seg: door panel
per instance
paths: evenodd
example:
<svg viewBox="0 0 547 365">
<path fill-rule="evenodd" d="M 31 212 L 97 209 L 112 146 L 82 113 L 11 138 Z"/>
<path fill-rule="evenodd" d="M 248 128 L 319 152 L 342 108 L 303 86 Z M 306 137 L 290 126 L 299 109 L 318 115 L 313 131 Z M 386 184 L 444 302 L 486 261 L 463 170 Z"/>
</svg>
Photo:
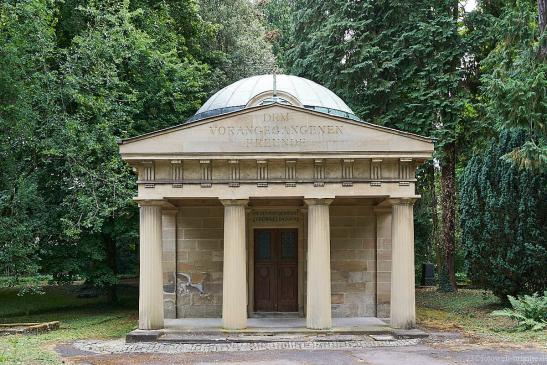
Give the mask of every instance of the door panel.
<svg viewBox="0 0 547 365">
<path fill-rule="evenodd" d="M 281 312 L 289 312 L 298 310 L 298 294 L 297 279 L 298 275 L 297 264 L 280 264 L 278 267 L 278 278 L 277 282 L 278 286 L 277 290 L 278 296 L 277 310 Z"/>
<path fill-rule="evenodd" d="M 255 270 L 255 311 L 275 311 L 276 295 L 276 283 L 275 266 L 272 264 L 259 264 Z"/>
<path fill-rule="evenodd" d="M 275 311 L 276 295 L 277 289 L 274 244 L 274 232 L 266 230 L 256 230 L 255 233 L 255 289 L 255 311 Z"/>
<path fill-rule="evenodd" d="M 280 252 L 280 256 L 279 258 L 283 261 L 297 262 L 298 239 L 297 234 L 297 230 L 282 230 L 279 232 L 280 238 L 280 243 L 281 247 Z"/>
<path fill-rule="evenodd" d="M 298 311 L 298 233 L 296 229 L 256 229 L 254 233 L 255 263 L 255 277 L 254 281 L 255 303 L 255 311 Z"/>
</svg>

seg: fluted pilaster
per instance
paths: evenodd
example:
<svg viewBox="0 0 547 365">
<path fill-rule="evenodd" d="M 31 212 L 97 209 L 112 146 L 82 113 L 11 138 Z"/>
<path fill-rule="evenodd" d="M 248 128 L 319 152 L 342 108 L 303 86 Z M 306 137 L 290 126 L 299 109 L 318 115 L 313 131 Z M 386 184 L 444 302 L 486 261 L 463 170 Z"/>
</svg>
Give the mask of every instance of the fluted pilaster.
<svg viewBox="0 0 547 365">
<path fill-rule="evenodd" d="M 245 329 L 247 320 L 247 289 L 246 270 L 245 225 L 245 206 L 249 200 L 220 200 L 224 206 L 224 251 L 223 274 L 223 304 L 222 311 L 223 327 L 226 329 Z"/>
<path fill-rule="evenodd" d="M 395 328 L 409 329 L 415 326 L 415 293 L 414 244 L 413 199 L 402 199 L 394 202 L 392 206 L 392 263 L 391 286 L 391 326 Z"/>
<path fill-rule="evenodd" d="M 327 329 L 332 326 L 331 311 L 330 244 L 330 230 L 329 205 L 333 199 L 304 199 L 308 207 L 308 250 L 307 273 L 307 293 L 306 322 L 307 328 L 314 329 Z"/>
<path fill-rule="evenodd" d="M 164 322 L 163 297 L 162 258 L 162 210 L 161 206 L 153 205 L 140 205 L 140 268 L 139 301 L 139 329 L 146 329 L 146 330 L 163 328 Z"/>
</svg>

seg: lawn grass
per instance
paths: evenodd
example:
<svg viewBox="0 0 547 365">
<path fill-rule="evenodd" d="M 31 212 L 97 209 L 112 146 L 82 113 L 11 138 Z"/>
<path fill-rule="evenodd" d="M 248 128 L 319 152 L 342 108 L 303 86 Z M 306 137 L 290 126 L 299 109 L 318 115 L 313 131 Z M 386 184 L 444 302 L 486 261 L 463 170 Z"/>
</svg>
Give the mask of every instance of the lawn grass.
<svg viewBox="0 0 547 365">
<path fill-rule="evenodd" d="M 489 315 L 492 311 L 503 308 L 499 299 L 491 293 L 481 290 L 461 289 L 454 293 L 441 293 L 431 289 L 416 289 L 417 321 L 419 325 L 427 328 L 441 330 L 459 330 L 477 336 L 485 342 L 505 342 L 520 345 L 530 345 L 547 349 L 547 331 L 534 332 L 530 331 L 520 332 L 515 329 L 516 322 L 504 317 L 497 317 Z"/>
<path fill-rule="evenodd" d="M 37 335 L 13 335 L 0 337 L 0 364 L 19 365 L 54 365 L 63 364 L 60 358 L 52 349 L 57 343 L 69 342 L 81 339 L 98 339 L 122 337 L 137 326 L 137 288 L 127 287 L 120 292 L 120 303 L 115 306 L 107 304 L 104 297 L 88 298 L 77 298 L 77 287 L 44 287 L 45 295 L 29 294 L 19 297 L 15 289 L 0 289 L 0 323 L 61 321 L 61 326 L 59 330 Z M 493 310 L 501 308 L 500 300 L 486 291 L 460 289 L 457 293 L 440 293 L 433 290 L 418 289 L 416 293 L 417 313 L 418 324 L 423 327 L 440 330 L 460 330 L 479 337 L 486 342 L 504 342 L 522 345 L 527 344 L 545 348 L 547 343 L 547 331 L 537 332 L 517 332 L 514 328 L 515 323 L 507 318 L 489 316 Z"/>
<path fill-rule="evenodd" d="M 104 297 L 78 299 L 75 287 L 45 287 L 45 295 L 32 295 L 16 296 L 17 290 L 0 289 L 0 321 L 4 323 L 60 321 L 61 325 L 59 330 L 37 335 L 13 335 L 0 337 L 0 364 L 22 364 L 29 365 L 42 364 L 53 365 L 62 364 L 61 360 L 52 349 L 55 344 L 81 339 L 96 338 L 111 338 L 123 336 L 136 327 L 137 323 L 137 288 L 122 288 L 120 295 L 120 303 L 116 305 L 108 305 Z"/>
<path fill-rule="evenodd" d="M 46 293 L 42 294 L 26 294 L 19 297 L 17 289 L 0 289 L 1 306 L 0 307 L 0 321 L 5 322 L 6 320 L 10 322 L 12 317 L 17 316 L 26 316 L 37 313 L 44 313 L 50 311 L 59 311 L 65 309 L 76 308 L 95 305 L 104 302 L 104 297 L 86 298 L 77 298 L 77 286 L 51 286 L 45 287 Z"/>
</svg>

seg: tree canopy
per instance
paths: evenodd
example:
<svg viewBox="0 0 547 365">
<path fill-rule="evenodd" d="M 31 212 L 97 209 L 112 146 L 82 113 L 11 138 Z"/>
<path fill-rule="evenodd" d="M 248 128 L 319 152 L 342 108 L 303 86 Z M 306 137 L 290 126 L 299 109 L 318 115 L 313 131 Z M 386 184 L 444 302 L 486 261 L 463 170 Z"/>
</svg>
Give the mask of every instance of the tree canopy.
<svg viewBox="0 0 547 365">
<path fill-rule="evenodd" d="M 224 83 L 271 69 L 274 58 L 255 6 L 245 1 L 222 7 L 224 12 L 219 15 L 216 2 L 200 4 L 193 0 L 155 2 L 120 0 L 98 1 L 68 1 L 30 0 L 25 2 L 8 1 L 0 4 L 0 120 L 3 142 L 0 148 L 3 177 L 0 187 L 0 267 L 14 285 L 20 277 L 43 273 L 50 274 L 56 282 L 80 278 L 95 286 L 109 288 L 113 301 L 119 272 L 136 270 L 138 212 L 132 200 L 136 187 L 134 174 L 119 157 L 117 140 L 182 123 L 196 111 L 209 94 Z M 237 27 L 246 24 L 246 33 L 239 33 Z M 248 53 L 257 55 L 255 59 L 242 57 Z"/>
<path fill-rule="evenodd" d="M 137 208 L 132 201 L 137 179 L 118 154 L 117 140 L 181 123 L 191 116 L 212 93 L 241 78 L 275 71 L 299 75 L 323 84 L 341 97 L 363 120 L 436 138 L 436 155 L 418 171 L 417 188 L 423 199 L 416 204 L 416 262 L 436 261 L 446 290 L 455 290 L 457 270 L 501 295 L 537 289 L 546 283 L 527 279 L 532 268 L 545 259 L 542 205 L 546 154 L 545 139 L 547 48 L 545 1 L 528 0 L 477 1 L 477 8 L 466 12 L 456 0 L 379 1 L 243 0 L 103 0 L 6 0 L 0 3 L 0 169 L 0 274 L 8 277 L 8 285 L 17 285 L 21 277 L 48 274 L 56 283 L 77 278 L 107 290 L 114 301 L 119 274 L 137 271 Z M 519 202 L 519 212 L 508 212 L 510 201 Z M 515 265 L 514 255 L 534 256 Z M 503 254 L 496 247 L 507 247 Z"/>
</svg>

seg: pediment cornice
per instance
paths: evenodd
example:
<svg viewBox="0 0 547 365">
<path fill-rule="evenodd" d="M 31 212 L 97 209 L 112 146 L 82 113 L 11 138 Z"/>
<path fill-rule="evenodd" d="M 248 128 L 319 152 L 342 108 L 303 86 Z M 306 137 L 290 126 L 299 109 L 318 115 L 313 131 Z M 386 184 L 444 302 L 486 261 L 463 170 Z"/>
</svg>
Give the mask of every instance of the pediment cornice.
<svg viewBox="0 0 547 365">
<path fill-rule="evenodd" d="M 253 158 L 258 155 L 268 158 L 312 158 L 324 156 L 348 156 L 358 158 L 369 158 L 373 156 L 403 156 L 426 159 L 431 156 L 433 149 L 433 141 L 429 138 L 368 123 L 337 117 L 298 107 L 276 104 L 259 106 L 165 129 L 121 141 L 120 151 L 124 159 L 131 160 L 142 158 L 156 159 L 177 158 L 201 158 L 205 155 L 209 158 Z"/>
</svg>

